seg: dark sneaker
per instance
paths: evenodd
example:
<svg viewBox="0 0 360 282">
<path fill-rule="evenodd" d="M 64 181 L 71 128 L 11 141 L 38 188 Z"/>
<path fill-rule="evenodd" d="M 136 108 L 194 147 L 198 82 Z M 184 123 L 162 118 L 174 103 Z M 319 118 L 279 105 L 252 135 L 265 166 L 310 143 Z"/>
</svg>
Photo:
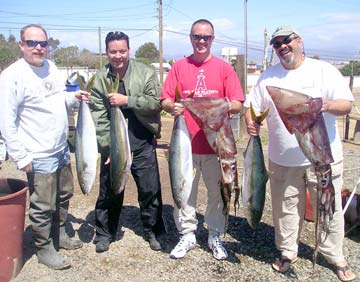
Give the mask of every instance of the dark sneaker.
<svg viewBox="0 0 360 282">
<path fill-rule="evenodd" d="M 150 248 L 155 251 L 158 251 L 162 249 L 162 248 L 154 233 L 153 232 L 149 232 L 144 235 L 145 240 L 149 242 Z"/>
<path fill-rule="evenodd" d="M 96 243 L 96 252 L 99 253 L 105 252 L 109 250 L 109 248 L 110 242 L 106 241 L 100 241 Z"/>
</svg>

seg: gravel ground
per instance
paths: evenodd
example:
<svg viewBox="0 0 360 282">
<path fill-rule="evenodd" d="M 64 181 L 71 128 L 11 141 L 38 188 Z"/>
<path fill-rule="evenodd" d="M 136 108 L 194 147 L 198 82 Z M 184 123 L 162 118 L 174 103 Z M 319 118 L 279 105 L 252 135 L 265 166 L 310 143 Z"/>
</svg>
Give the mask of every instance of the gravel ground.
<svg viewBox="0 0 360 282">
<path fill-rule="evenodd" d="M 185 258 L 178 260 L 169 259 L 169 254 L 172 248 L 177 244 L 178 237 L 172 216 L 173 208 L 168 173 L 167 163 L 164 153 L 168 147 L 172 125 L 172 119 L 163 118 L 163 138 L 159 140 L 158 155 L 163 193 L 164 205 L 164 216 L 169 232 L 160 239 L 164 250 L 159 252 L 153 252 L 142 238 L 142 230 L 140 222 L 136 188 L 131 178 L 127 186 L 125 196 L 124 206 L 120 221 L 121 227 L 118 236 L 119 240 L 110 245 L 110 250 L 102 254 L 97 254 L 92 240 L 94 233 L 94 214 L 93 210 L 98 192 L 98 182 L 89 196 L 82 195 L 78 185 L 71 203 L 69 218 L 69 232 L 84 242 L 83 248 L 73 251 L 60 250 L 61 254 L 72 258 L 73 267 L 67 270 L 59 271 L 51 270 L 45 266 L 37 263 L 31 231 L 28 225 L 28 216 L 26 216 L 24 239 L 24 265 L 20 274 L 16 277 L 15 282 L 23 282 L 70 281 L 74 282 L 87 281 L 277 281 L 338 281 L 336 276 L 324 259 L 320 256 L 313 276 L 312 259 L 314 247 L 314 223 L 306 221 L 303 229 L 298 261 L 286 275 L 277 273 L 272 270 L 271 265 L 275 258 L 279 256 L 274 244 L 274 233 L 271 214 L 270 194 L 266 195 L 266 204 L 261 224 L 256 231 L 252 231 L 248 225 L 241 209 L 235 215 L 232 209 L 230 214 L 228 231 L 226 236 L 222 238 L 229 253 L 229 258 L 224 261 L 218 261 L 213 258 L 207 246 L 207 234 L 203 221 L 206 204 L 206 189 L 201 185 L 198 200 L 198 213 L 199 225 L 197 233 L 198 247 L 187 254 Z M 345 168 L 345 187 L 352 189 L 360 175 L 360 146 L 344 142 Z M 360 276 L 360 233 L 358 228 L 351 236 L 344 239 L 344 250 L 349 263 L 358 276 Z M 24 175 L 16 170 L 12 162 L 5 162 L 0 171 L 0 177 L 12 177 L 24 179 Z M 241 176 L 242 168 L 242 153 L 246 144 L 246 140 L 239 140 L 238 145 L 239 170 Z"/>
</svg>

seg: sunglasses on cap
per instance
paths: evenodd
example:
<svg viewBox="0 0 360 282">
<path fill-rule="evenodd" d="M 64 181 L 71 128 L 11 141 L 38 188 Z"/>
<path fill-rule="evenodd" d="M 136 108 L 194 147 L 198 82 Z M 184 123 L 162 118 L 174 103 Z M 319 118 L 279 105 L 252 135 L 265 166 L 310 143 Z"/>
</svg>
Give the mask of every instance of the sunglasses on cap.
<svg viewBox="0 0 360 282">
<path fill-rule="evenodd" d="M 213 35 L 202 35 L 204 36 L 196 34 L 191 34 L 191 38 L 196 41 L 200 41 L 202 39 L 206 42 L 211 40 L 213 39 Z"/>
<path fill-rule="evenodd" d="M 276 49 L 280 48 L 283 44 L 287 45 L 291 43 L 294 40 L 300 37 L 298 36 L 290 37 L 295 33 L 293 33 L 289 35 L 282 40 L 284 41 L 276 41 L 273 43 L 273 47 Z"/>
<path fill-rule="evenodd" d="M 35 48 L 38 44 L 43 48 L 44 48 L 48 45 L 48 41 L 44 41 L 28 40 L 26 40 L 22 42 L 26 42 L 24 43 L 29 47 Z"/>
</svg>

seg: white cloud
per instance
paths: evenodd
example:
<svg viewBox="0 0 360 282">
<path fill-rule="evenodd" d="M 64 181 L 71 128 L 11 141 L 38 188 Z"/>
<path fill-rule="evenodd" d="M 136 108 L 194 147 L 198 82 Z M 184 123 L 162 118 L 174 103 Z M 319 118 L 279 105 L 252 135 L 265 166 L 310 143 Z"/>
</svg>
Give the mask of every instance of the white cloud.
<svg viewBox="0 0 360 282">
<path fill-rule="evenodd" d="M 360 13 L 324 13 L 326 14 L 321 14 L 320 17 L 321 18 L 325 20 L 332 21 L 359 21 L 360 15 Z"/>
<path fill-rule="evenodd" d="M 212 22 L 214 26 L 215 31 L 217 31 L 218 30 L 223 32 L 229 30 L 233 29 L 238 26 L 237 25 L 237 24 L 231 20 L 227 18 L 218 18 L 220 19 L 216 19 L 212 20 Z"/>
</svg>

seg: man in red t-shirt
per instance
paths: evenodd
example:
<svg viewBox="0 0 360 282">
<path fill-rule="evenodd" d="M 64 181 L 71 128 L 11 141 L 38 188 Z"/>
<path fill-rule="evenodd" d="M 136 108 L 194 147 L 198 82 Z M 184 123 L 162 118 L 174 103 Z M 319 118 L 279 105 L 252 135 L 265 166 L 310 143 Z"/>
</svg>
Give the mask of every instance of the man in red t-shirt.
<svg viewBox="0 0 360 282">
<path fill-rule="evenodd" d="M 184 208 L 178 209 L 175 204 L 174 217 L 176 225 L 181 237 L 178 243 L 172 251 L 169 257 L 176 258 L 183 258 L 187 252 L 196 246 L 195 232 L 197 228 L 196 209 L 196 204 L 199 180 L 202 173 L 208 193 L 208 201 L 205 216 L 205 221 L 209 231 L 208 244 L 215 258 L 220 260 L 228 258 L 227 252 L 219 238 L 220 233 L 224 233 L 225 219 L 223 212 L 223 204 L 220 190 L 221 172 L 217 156 L 210 146 L 202 129 L 182 104 L 175 101 L 175 89 L 178 84 L 182 99 L 190 95 L 197 97 L 211 97 L 220 98 L 227 97 L 230 102 L 230 114 L 236 114 L 240 112 L 244 97 L 240 83 L 235 72 L 230 64 L 212 55 L 210 51 L 214 36 L 214 29 L 212 23 L 205 19 L 199 19 L 192 24 L 190 38 L 193 48 L 193 54 L 176 62 L 172 67 L 164 83 L 161 98 L 163 109 L 175 116 L 184 114 L 187 126 L 192 138 L 193 167 L 196 171 L 189 199 Z"/>
</svg>

